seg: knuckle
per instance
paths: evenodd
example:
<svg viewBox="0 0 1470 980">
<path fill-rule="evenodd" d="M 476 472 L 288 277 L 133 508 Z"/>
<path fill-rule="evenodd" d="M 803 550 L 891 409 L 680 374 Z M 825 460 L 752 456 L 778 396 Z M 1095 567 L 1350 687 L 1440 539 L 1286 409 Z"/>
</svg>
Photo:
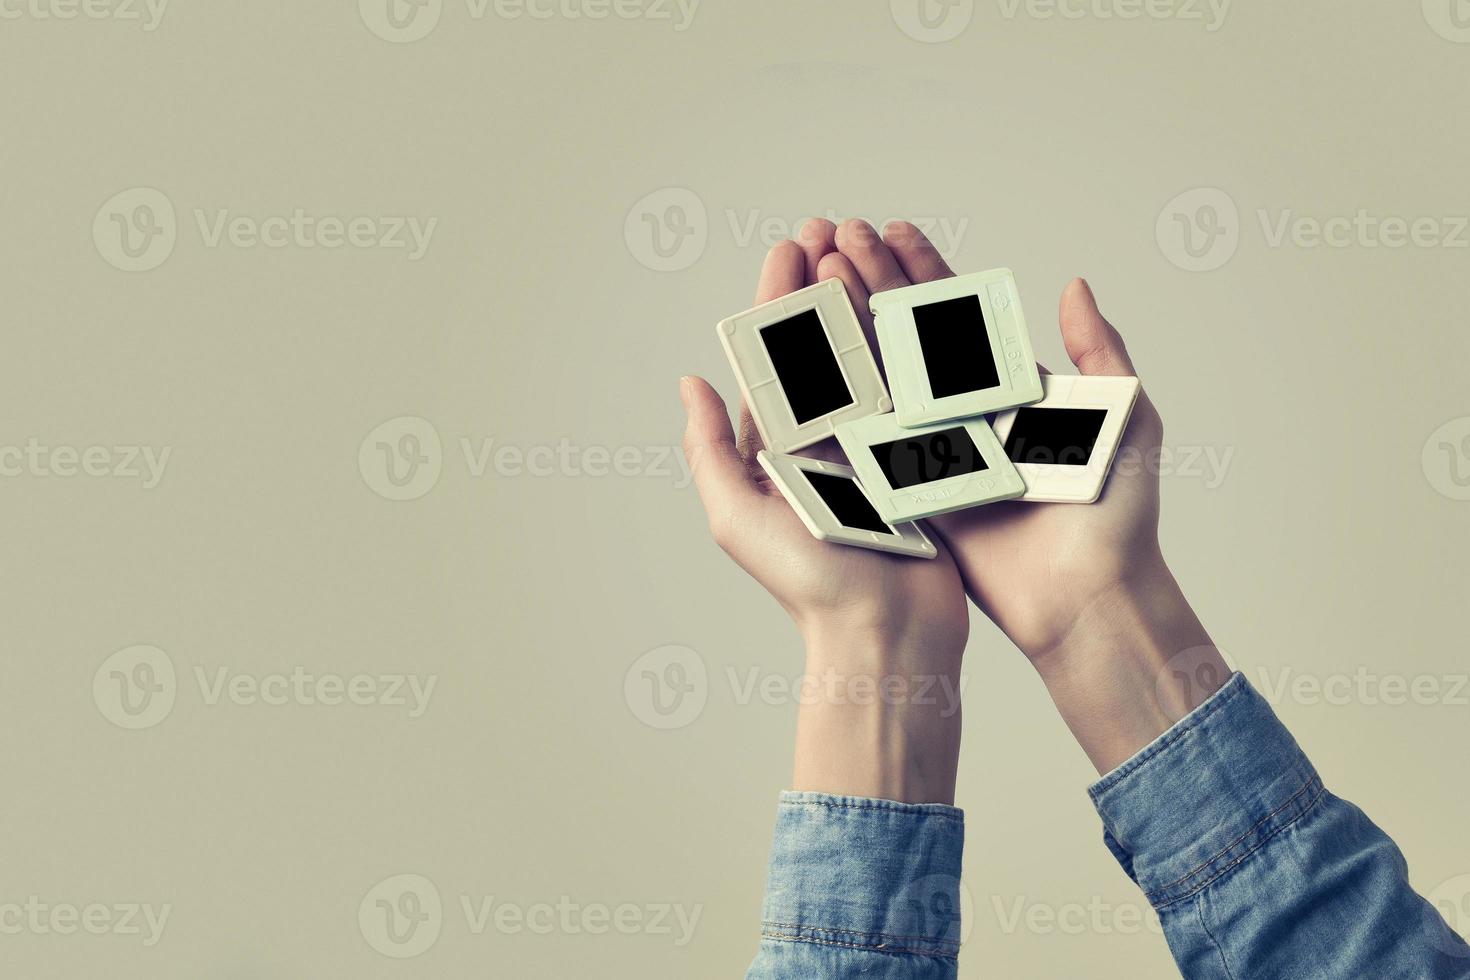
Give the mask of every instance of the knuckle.
<svg viewBox="0 0 1470 980">
<path fill-rule="evenodd" d="M 1146 392 L 1140 392 L 1140 396 L 1134 410 L 1133 418 L 1130 424 L 1138 426 L 1140 430 L 1151 435 L 1154 441 L 1162 441 L 1165 429 L 1163 419 L 1157 408 L 1148 397 Z"/>
<path fill-rule="evenodd" d="M 691 471 L 698 471 L 702 462 L 702 445 L 691 436 L 687 435 L 682 440 L 682 449 Z"/>
<path fill-rule="evenodd" d="M 736 528 L 731 515 L 725 510 L 715 510 L 708 515 L 708 526 L 711 539 L 723 550 L 730 551 L 736 539 Z"/>
</svg>

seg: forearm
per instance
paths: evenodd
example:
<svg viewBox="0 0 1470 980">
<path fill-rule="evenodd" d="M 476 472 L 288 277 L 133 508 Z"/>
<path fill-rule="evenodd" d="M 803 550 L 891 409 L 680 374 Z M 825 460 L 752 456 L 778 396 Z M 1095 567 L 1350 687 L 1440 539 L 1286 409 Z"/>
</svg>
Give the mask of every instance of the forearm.
<svg viewBox="0 0 1470 980">
<path fill-rule="evenodd" d="M 1092 602 L 1065 642 L 1036 664 L 1063 717 L 1103 777 L 1091 790 L 1111 849 L 1157 911 L 1180 969 L 1191 979 L 1410 976 L 1428 978 L 1470 977 L 1470 953 L 1409 884 L 1403 857 L 1393 841 L 1352 805 L 1328 793 L 1314 768 L 1264 700 L 1228 668 L 1161 561 Z"/>
<path fill-rule="evenodd" d="M 929 634 L 921 625 L 911 629 L 856 629 L 845 627 L 806 628 L 807 662 L 797 727 L 793 790 L 914 803 L 953 804 L 961 733 L 960 684 L 961 641 Z"/>
<path fill-rule="evenodd" d="M 1388 836 L 1355 807 L 1328 792 L 1315 769 L 1264 700 L 1237 674 L 1205 704 L 1091 788 L 1109 847 L 1157 911 L 1182 974 L 1191 980 L 1390 977 L 1442 980 L 1470 978 L 1470 949 L 1452 933 L 1435 909 L 1411 888 L 1403 855 Z"/>
<path fill-rule="evenodd" d="M 1027 651 L 1060 714 L 1100 774 L 1111 771 L 1154 740 L 1223 686 L 1232 674 L 1160 556 L 1156 556 L 1133 567 L 1128 576 L 1098 591 L 1080 611 L 1062 642 L 1048 651 Z"/>
<path fill-rule="evenodd" d="M 793 792 L 782 794 L 764 903 L 761 947 L 748 975 L 751 980 L 808 980 L 813 977 L 865 976 L 880 980 L 954 980 L 960 939 L 960 870 L 964 835 L 963 814 L 952 806 L 960 738 L 959 669 L 964 640 L 916 623 L 913 628 L 875 621 L 869 625 L 805 625 L 807 664 L 799 712 Z"/>
</svg>

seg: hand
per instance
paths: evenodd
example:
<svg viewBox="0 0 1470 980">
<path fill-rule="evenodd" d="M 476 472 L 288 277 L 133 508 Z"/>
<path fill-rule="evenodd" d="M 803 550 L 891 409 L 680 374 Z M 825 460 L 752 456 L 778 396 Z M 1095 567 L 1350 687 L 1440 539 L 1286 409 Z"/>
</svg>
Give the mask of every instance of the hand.
<svg viewBox="0 0 1470 980">
<path fill-rule="evenodd" d="M 1036 666 L 1063 715 L 1101 772 L 1111 769 L 1169 727 L 1227 680 L 1229 673 L 1165 565 L 1158 542 L 1159 484 L 1156 468 L 1142 464 L 1156 459 L 1163 437 L 1162 419 L 1146 393 L 1140 393 L 1103 496 L 1093 505 L 1002 502 L 938 517 L 927 522 L 947 543 L 972 598 Z M 841 278 L 871 338 L 870 294 L 954 275 L 942 257 L 917 227 L 900 221 L 889 225 L 881 238 L 867 222 L 849 220 L 839 228 L 814 220 L 803 229 L 803 241 L 816 243 L 816 279 Z M 1119 332 L 1102 316 L 1087 282 L 1075 278 L 1062 293 L 1059 319 L 1064 346 L 1083 375 L 1135 375 L 1134 367 Z M 1172 677 L 1171 660 L 1188 650 L 1187 677 Z"/>
<path fill-rule="evenodd" d="M 737 442 L 722 400 L 706 381 L 691 377 L 680 382 L 688 418 L 684 448 L 716 542 L 779 601 L 795 621 L 807 644 L 807 671 L 817 697 L 804 700 L 799 719 L 795 789 L 914 802 L 952 802 L 959 741 L 958 702 L 934 692 L 947 690 L 958 696 L 958 668 L 968 633 L 968 607 L 956 564 L 941 542 L 935 560 L 905 557 L 820 541 L 813 537 L 755 460 L 761 444 L 747 408 L 742 410 L 741 439 Z M 771 250 L 764 264 L 755 301 L 763 303 L 814 283 L 815 269 L 802 248 L 787 240 Z M 812 449 L 813 456 L 842 461 L 835 444 Z"/>
</svg>

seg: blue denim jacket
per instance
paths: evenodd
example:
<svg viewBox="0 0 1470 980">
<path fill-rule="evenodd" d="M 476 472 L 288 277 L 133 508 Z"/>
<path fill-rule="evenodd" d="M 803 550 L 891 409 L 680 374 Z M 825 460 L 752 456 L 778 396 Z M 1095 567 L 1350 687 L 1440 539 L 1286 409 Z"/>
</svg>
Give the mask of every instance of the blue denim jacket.
<svg viewBox="0 0 1470 980">
<path fill-rule="evenodd" d="M 1222 689 L 1157 740 L 1089 789 L 1103 822 L 1105 842 L 1156 910 L 1183 976 L 1213 980 L 1430 980 L 1470 978 L 1470 948 L 1408 884 L 1405 862 L 1396 845 L 1357 808 L 1327 791 L 1310 763 L 1263 699 L 1237 673 Z M 955 977 L 960 938 L 959 896 L 964 815 L 953 807 L 788 792 L 781 797 L 763 918 L 762 942 L 748 980 L 787 980 L 850 977 L 932 980 Z"/>
</svg>

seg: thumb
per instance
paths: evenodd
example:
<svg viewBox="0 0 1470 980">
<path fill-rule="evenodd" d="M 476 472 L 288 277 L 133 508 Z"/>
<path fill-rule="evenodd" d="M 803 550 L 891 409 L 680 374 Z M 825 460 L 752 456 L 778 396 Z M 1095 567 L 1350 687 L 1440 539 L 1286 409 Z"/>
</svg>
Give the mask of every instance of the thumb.
<svg viewBox="0 0 1470 980">
<path fill-rule="evenodd" d="M 1083 375 L 1133 376 L 1135 371 L 1120 333 L 1100 314 L 1093 291 L 1084 279 L 1078 278 L 1071 281 L 1062 294 L 1059 315 L 1062 338 L 1069 357 Z"/>
<path fill-rule="evenodd" d="M 683 444 L 686 458 L 712 527 L 723 525 L 736 509 L 744 505 L 754 496 L 756 489 L 737 447 L 733 430 L 723 400 L 706 380 L 694 376 L 681 378 L 680 392 L 687 414 L 687 423 Z"/>
</svg>

